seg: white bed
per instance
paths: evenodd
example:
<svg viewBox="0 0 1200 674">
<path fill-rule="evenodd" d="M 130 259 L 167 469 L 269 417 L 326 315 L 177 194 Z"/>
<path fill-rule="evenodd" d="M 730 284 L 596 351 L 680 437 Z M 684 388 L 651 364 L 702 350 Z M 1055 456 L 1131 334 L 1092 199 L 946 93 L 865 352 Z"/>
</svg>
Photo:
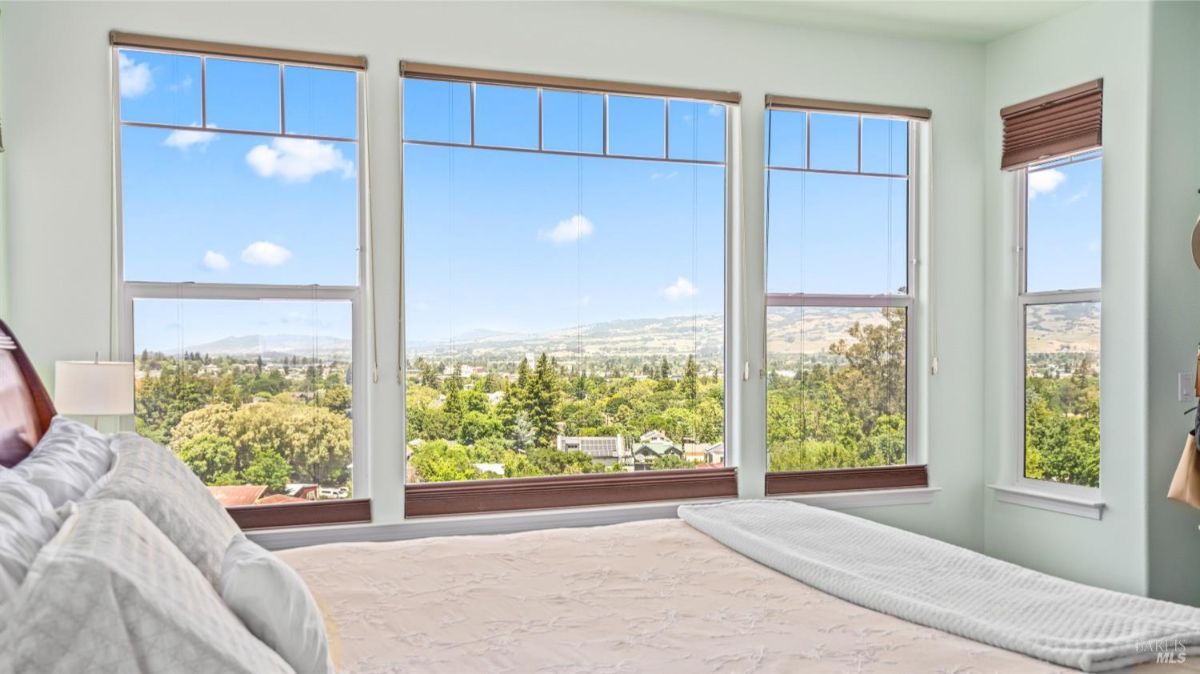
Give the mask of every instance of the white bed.
<svg viewBox="0 0 1200 674">
<path fill-rule="evenodd" d="M 1053 672 L 1069 670 L 856 606 L 814 589 L 740 555 L 679 520 L 656 520 L 584 529 L 559 529 L 506 535 L 438 538 L 388 543 L 337 544 L 281 551 L 279 555 L 301 574 L 324 611 L 339 672 L 533 672 L 562 674 L 642 672 Z M 1192 663 L 1161 667 L 1164 672 L 1200 671 Z"/>
</svg>

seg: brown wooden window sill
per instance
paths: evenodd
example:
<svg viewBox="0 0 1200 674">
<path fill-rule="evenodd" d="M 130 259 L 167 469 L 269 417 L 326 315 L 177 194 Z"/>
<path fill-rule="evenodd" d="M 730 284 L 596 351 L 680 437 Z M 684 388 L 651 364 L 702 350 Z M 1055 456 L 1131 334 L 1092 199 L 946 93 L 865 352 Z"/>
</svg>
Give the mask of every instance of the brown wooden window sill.
<svg viewBox="0 0 1200 674">
<path fill-rule="evenodd" d="M 416 517 L 603 505 L 656 501 L 730 497 L 737 497 L 737 481 L 735 468 L 713 468 L 556 476 L 432 483 L 413 483 L 405 487 L 405 517 Z"/>
<path fill-rule="evenodd" d="M 227 511 L 242 530 L 270 528 L 329 525 L 338 524 L 363 523 L 371 521 L 371 507 L 369 499 L 332 499 L 303 503 L 288 503 L 265 505 L 227 506 Z"/>
<path fill-rule="evenodd" d="M 820 492 L 928 487 L 927 465 L 897 465 L 890 466 L 783 472 L 771 472 L 766 475 L 766 495 L 792 494 Z"/>
</svg>

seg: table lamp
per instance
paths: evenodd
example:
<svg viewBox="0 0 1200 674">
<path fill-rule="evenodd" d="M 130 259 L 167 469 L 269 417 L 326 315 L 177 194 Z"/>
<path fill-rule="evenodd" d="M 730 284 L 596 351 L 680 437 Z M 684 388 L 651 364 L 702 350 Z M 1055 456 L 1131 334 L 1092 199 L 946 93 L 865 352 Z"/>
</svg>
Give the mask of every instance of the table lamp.
<svg viewBox="0 0 1200 674">
<path fill-rule="evenodd" d="M 99 416 L 114 416 L 129 415 L 135 413 L 134 392 L 134 364 L 130 362 L 104 362 L 97 359 L 90 361 L 57 361 L 55 372 L 55 404 L 59 413 L 70 415 L 93 416 L 97 422 Z"/>
</svg>

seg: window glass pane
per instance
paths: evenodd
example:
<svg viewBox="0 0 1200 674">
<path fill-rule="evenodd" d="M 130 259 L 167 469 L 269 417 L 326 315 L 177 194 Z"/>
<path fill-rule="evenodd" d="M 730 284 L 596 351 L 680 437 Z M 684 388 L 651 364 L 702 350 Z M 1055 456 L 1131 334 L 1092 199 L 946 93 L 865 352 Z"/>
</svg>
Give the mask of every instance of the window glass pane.
<svg viewBox="0 0 1200 674">
<path fill-rule="evenodd" d="M 807 113 L 798 111 L 776 110 L 767 110 L 768 151 L 767 164 L 771 166 L 798 168 L 804 168 L 806 160 L 805 129 Z"/>
<path fill-rule="evenodd" d="M 471 111 L 470 88 L 467 83 L 408 78 L 403 81 L 403 131 L 405 140 L 419 140 L 436 142 L 469 143 L 471 139 Z"/>
<path fill-rule="evenodd" d="M 767 318 L 768 363 L 767 438 L 770 472 L 906 464 L 906 310 L 902 308 L 769 307 Z"/>
<path fill-rule="evenodd" d="M 278 64 L 228 60 L 209 58 L 206 62 L 205 79 L 208 128 L 247 130 L 275 133 L 280 132 L 280 68 Z"/>
<path fill-rule="evenodd" d="M 1025 441 L 1024 476 L 1028 478 L 1095 487 L 1099 486 L 1100 439 L 1099 412 L 1100 378 L 1100 302 L 1027 305 L 1025 317 Z"/>
<path fill-rule="evenodd" d="M 136 379 L 136 428 L 139 433 L 169 446 L 214 492 L 225 505 L 268 504 L 351 496 L 352 399 L 351 354 L 351 304 L 343 301 L 239 301 L 139 299 L 134 302 L 134 336 Z"/>
<path fill-rule="evenodd" d="M 118 51 L 118 66 L 121 120 L 126 121 L 198 127 L 201 123 L 201 60 L 197 57 L 122 49 Z"/>
<path fill-rule="evenodd" d="M 481 85 L 476 86 L 475 144 L 508 147 L 538 148 L 538 97 L 536 88 Z"/>
<path fill-rule="evenodd" d="M 726 110 L 724 105 L 712 103 L 680 100 L 671 100 L 669 104 L 670 120 L 670 139 L 669 156 L 674 159 L 687 159 L 705 161 L 723 161 L 725 157 L 725 118 Z"/>
<path fill-rule="evenodd" d="M 293 66 L 285 66 L 285 112 L 286 132 L 292 134 L 334 137 L 353 139 L 357 137 L 357 74 L 349 71 Z"/>
<path fill-rule="evenodd" d="M 723 350 L 725 174 L 722 166 L 691 166 L 604 157 L 580 157 L 408 144 L 405 149 L 405 254 L 408 480 L 417 482 L 723 465 Z"/>
<path fill-rule="evenodd" d="M 273 138 L 184 129 L 173 130 L 127 126 L 122 128 L 122 209 L 125 279 L 134 281 L 357 285 L 358 210 L 356 145 L 295 138 Z"/>
<path fill-rule="evenodd" d="M 896 175 L 906 175 L 908 171 L 908 123 L 903 120 L 876 118 L 864 116 L 862 123 L 862 172 Z"/>
<path fill-rule="evenodd" d="M 809 141 L 811 145 L 810 153 L 811 168 L 815 169 L 845 171 L 858 171 L 859 135 L 859 117 L 854 115 L 811 113 Z"/>
<path fill-rule="evenodd" d="M 665 100 L 657 98 L 629 97 L 609 95 L 609 112 L 608 125 L 609 142 L 608 153 L 618 155 L 654 157 L 663 157 L 665 148 L 664 139 L 665 127 L 664 110 Z"/>
<path fill-rule="evenodd" d="M 906 294 L 907 290 L 907 183 L 906 179 L 772 170 L 768 172 L 769 187 L 768 218 L 768 293 Z"/>
<path fill-rule="evenodd" d="M 543 143 L 546 150 L 597 153 L 603 152 L 603 99 L 602 95 L 565 91 L 543 90 Z"/>
<path fill-rule="evenodd" d="M 1097 157 L 1085 161 L 1030 168 L 1027 174 L 1027 290 L 1033 292 L 1101 287 L 1102 160 Z"/>
</svg>

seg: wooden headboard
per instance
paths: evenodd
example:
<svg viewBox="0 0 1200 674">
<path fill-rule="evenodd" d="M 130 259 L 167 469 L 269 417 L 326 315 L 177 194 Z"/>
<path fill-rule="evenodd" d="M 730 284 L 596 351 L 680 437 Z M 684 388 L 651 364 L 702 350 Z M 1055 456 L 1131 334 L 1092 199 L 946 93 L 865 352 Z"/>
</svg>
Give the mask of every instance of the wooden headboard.
<svg viewBox="0 0 1200 674">
<path fill-rule="evenodd" d="M 31 447 L 37 443 L 48 428 L 56 412 L 52 400 L 28 357 L 7 325 L 0 320 L 0 443 L 11 439 L 14 433 Z"/>
</svg>

